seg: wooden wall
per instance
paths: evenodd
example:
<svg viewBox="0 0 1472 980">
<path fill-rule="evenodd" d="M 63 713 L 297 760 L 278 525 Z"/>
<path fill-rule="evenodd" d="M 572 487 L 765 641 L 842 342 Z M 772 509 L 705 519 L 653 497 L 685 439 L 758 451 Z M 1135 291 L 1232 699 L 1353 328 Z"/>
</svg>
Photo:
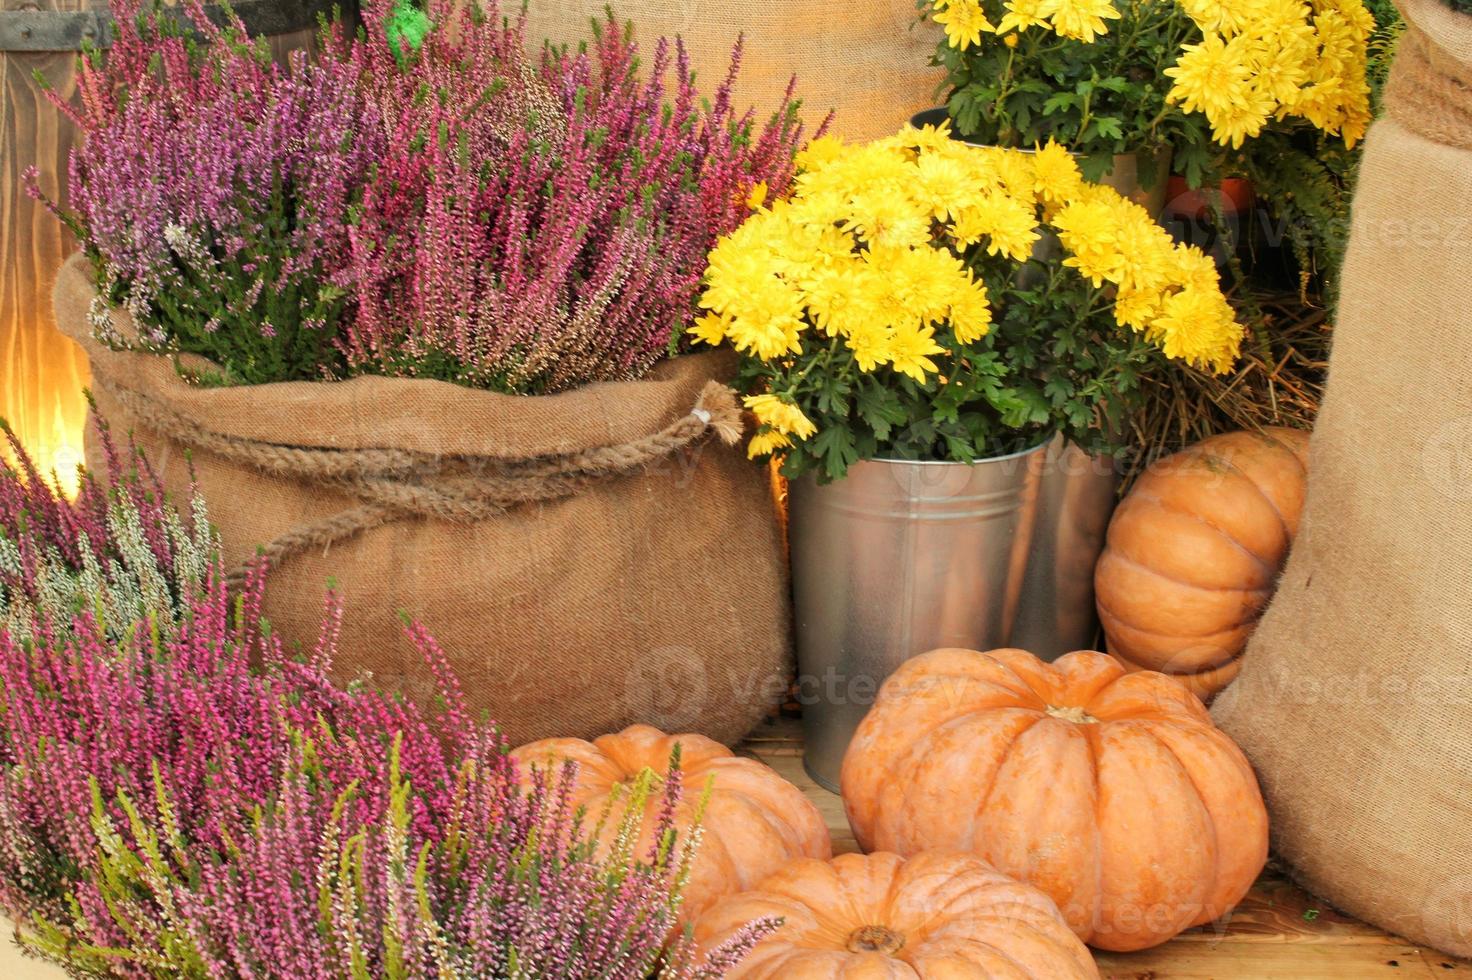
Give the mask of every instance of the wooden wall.
<svg viewBox="0 0 1472 980">
<path fill-rule="evenodd" d="M 40 464 L 69 474 L 81 460 L 81 430 L 86 410 L 81 391 L 89 376 L 78 347 L 55 330 L 52 319 L 50 294 L 57 270 L 76 245 L 55 218 L 26 192 L 21 179 L 28 166 L 39 168 L 41 186 L 50 196 L 63 194 L 67 158 L 75 137 L 71 127 L 56 110 L 33 77 L 38 69 L 60 93 L 72 94 L 75 53 L 5 52 L 0 53 L 0 83 L 4 102 L 0 106 L 0 416 L 7 418 Z M 0 0 L 0 10 L 81 10 L 101 3 L 93 0 Z"/>
<path fill-rule="evenodd" d="M 4 84 L 0 109 L 0 417 L 8 420 L 42 468 L 55 468 L 66 481 L 80 462 L 85 409 L 82 391 L 88 380 L 87 367 L 78 347 L 55 329 L 51 311 L 51 292 L 57 270 L 77 244 L 45 207 L 27 195 L 21 178 L 29 165 L 38 167 L 41 187 L 52 198 L 64 200 L 67 162 L 76 135 L 33 77 L 38 69 L 58 93 L 73 96 L 75 52 L 0 52 L 0 84 Z M 73 11 L 107 7 L 106 0 L 0 0 L 0 11 L 32 10 Z M 277 58 L 312 42 L 314 27 L 271 39 Z"/>
</svg>

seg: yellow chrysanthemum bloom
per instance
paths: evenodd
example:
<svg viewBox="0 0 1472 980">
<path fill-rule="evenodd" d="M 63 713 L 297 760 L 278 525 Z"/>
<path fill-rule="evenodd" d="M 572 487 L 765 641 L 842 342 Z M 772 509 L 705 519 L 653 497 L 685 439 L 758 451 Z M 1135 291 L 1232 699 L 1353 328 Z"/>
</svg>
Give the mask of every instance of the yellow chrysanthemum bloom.
<svg viewBox="0 0 1472 980">
<path fill-rule="evenodd" d="M 1167 356 L 1210 367 L 1219 372 L 1226 371 L 1239 355 L 1241 329 L 1233 329 L 1235 321 L 1232 311 L 1219 294 L 1187 288 L 1164 299 L 1161 314 L 1147 327 L 1147 336 L 1156 341 Z"/>
<path fill-rule="evenodd" d="M 997 32 L 1003 34 L 1013 31 L 1019 31 L 1035 26 L 1047 27 L 1048 21 L 1042 8 L 1043 0 L 1006 0 L 1003 5 L 1005 12 L 997 26 Z"/>
<path fill-rule="evenodd" d="M 690 329 L 691 335 L 698 341 L 714 346 L 719 345 L 726 337 L 726 333 L 729 322 L 727 318 L 712 313 L 708 313 L 695 320 Z"/>
<path fill-rule="evenodd" d="M 972 192 L 970 175 L 962 161 L 940 153 L 922 153 L 916 164 L 918 181 L 913 190 L 929 208 L 932 217 L 938 220 L 944 220 L 954 213 L 960 201 L 965 200 Z"/>
<path fill-rule="evenodd" d="M 982 34 L 994 32 L 995 28 L 988 20 L 980 4 L 972 0 L 950 0 L 946 7 L 936 12 L 933 16 L 935 22 L 944 26 L 950 45 L 960 50 L 980 44 Z"/>
<path fill-rule="evenodd" d="M 954 234 L 957 241 L 963 245 L 983 243 L 987 254 L 1004 255 L 1016 261 L 1024 261 L 1030 256 L 1039 237 L 1035 207 L 999 191 L 981 196 L 956 215 Z"/>
<path fill-rule="evenodd" d="M 759 431 L 749 442 L 747 453 L 749 459 L 756 459 L 782 448 L 789 448 L 792 444 L 790 439 L 782 433 L 770 430 Z"/>
<path fill-rule="evenodd" d="M 1032 161 L 1035 177 L 1035 188 L 1038 195 L 1044 200 L 1051 203 L 1061 202 L 1073 198 L 1083 183 L 1082 176 L 1074 156 L 1064 147 L 1050 139 L 1048 143 L 1033 154 Z"/>
<path fill-rule="evenodd" d="M 1173 82 L 1166 99 L 1186 112 L 1204 114 L 1218 144 L 1237 146 L 1260 132 L 1270 119 L 1298 117 L 1328 133 L 1340 135 L 1351 148 L 1363 136 L 1371 118 L 1370 93 L 1366 82 L 1367 44 L 1376 24 L 1361 0 L 1175 0 L 1200 33 L 1199 39 L 1188 39 L 1174 65 L 1165 72 Z M 1059 36 L 1084 43 L 1098 43 L 1109 32 L 1108 21 L 1122 16 L 1111 0 L 1003 0 L 997 25 L 978 26 L 987 18 L 977 0 L 932 0 L 933 19 L 946 26 L 951 47 L 961 50 L 988 43 L 986 33 L 1001 34 L 1001 43 L 1016 48 L 1018 31 L 1040 26 Z"/>
<path fill-rule="evenodd" d="M 1108 31 L 1106 20 L 1120 18 L 1120 13 L 1109 0 L 1041 0 L 1038 9 L 1039 14 L 1047 17 L 1053 29 L 1058 35 L 1090 43 Z"/>
<path fill-rule="evenodd" d="M 972 281 L 966 288 L 958 289 L 951 299 L 947 318 L 958 343 L 971 344 L 983 338 L 989 331 L 993 318 L 989 297 L 984 283 Z"/>
<path fill-rule="evenodd" d="M 810 171 L 819 169 L 842 156 L 845 149 L 845 142 L 835 135 L 826 135 L 810 141 L 796 156 L 796 166 L 801 171 Z"/>
<path fill-rule="evenodd" d="M 1106 201 L 1079 200 L 1065 205 L 1056 213 L 1051 222 L 1069 255 L 1063 259 L 1063 265 L 1075 268 L 1096 287 L 1120 278 L 1127 259 L 1116 245 L 1118 218 Z"/>
<path fill-rule="evenodd" d="M 946 354 L 946 350 L 934 341 L 934 328 L 926 327 L 916 329 L 902 328 L 895 331 L 889 342 L 891 366 L 897 371 L 919 382 L 925 382 L 927 373 L 932 374 L 940 370 L 930 356 Z"/>
<path fill-rule="evenodd" d="M 1112 189 L 1083 181 L 1074 158 L 1055 144 L 1028 152 L 965 147 L 942 129 L 906 130 L 892 138 L 854 147 L 833 143 L 805 155 L 803 171 L 791 197 L 760 209 L 712 250 L 701 306 L 707 311 L 689 330 L 699 343 L 730 345 L 793 384 L 745 400 L 761 424 L 747 451 L 762 457 L 814 436 L 818 427 L 800 405 L 802 379 L 830 371 L 852 371 L 927 384 L 986 337 L 998 312 L 986 283 L 1007 283 L 1026 262 L 1056 262 L 1079 273 L 1059 279 L 1076 292 L 1080 316 L 1097 317 L 1110 308 L 1117 328 L 1137 331 L 1170 356 L 1223 371 L 1234 357 L 1243 331 L 1222 294 L 1214 264 L 1201 250 L 1180 246 L 1141 208 Z M 1055 235 L 1065 255 L 1037 249 L 1044 234 Z M 1004 288 L 999 302 L 1017 302 L 1015 290 Z"/>
<path fill-rule="evenodd" d="M 777 432 L 798 438 L 806 438 L 816 433 L 816 427 L 797 406 L 789 403 L 772 394 L 760 394 L 744 398 L 744 405 L 753 412 L 759 422 Z"/>
<path fill-rule="evenodd" d="M 854 324 L 845 335 L 846 344 L 853 356 L 856 365 L 862 372 L 871 373 L 892 359 L 891 338 L 891 331 L 878 323 L 871 321 L 863 324 Z"/>
</svg>

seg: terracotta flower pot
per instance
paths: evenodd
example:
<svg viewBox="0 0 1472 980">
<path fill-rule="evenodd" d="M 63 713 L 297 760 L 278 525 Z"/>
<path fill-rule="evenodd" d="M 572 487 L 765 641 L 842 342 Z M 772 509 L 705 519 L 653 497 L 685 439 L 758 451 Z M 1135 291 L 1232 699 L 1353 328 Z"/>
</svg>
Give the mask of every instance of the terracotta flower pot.
<svg viewBox="0 0 1472 980">
<path fill-rule="evenodd" d="M 1251 181 L 1245 178 L 1224 178 L 1219 189 L 1204 188 L 1191 189 L 1183 176 L 1173 175 L 1169 179 L 1166 190 L 1166 210 L 1171 216 L 1192 220 L 1200 220 L 1210 216 L 1219 194 L 1222 213 L 1226 215 L 1240 215 L 1250 210 L 1255 202 L 1255 190 Z"/>
</svg>

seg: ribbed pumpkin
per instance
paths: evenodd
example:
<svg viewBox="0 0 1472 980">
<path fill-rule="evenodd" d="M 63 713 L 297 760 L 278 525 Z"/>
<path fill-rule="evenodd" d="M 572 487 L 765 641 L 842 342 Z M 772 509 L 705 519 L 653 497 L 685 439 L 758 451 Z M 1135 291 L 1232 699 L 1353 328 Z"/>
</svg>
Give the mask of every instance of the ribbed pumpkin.
<svg viewBox="0 0 1472 980">
<path fill-rule="evenodd" d="M 1125 951 L 1147 948 L 1225 913 L 1245 895 L 1266 861 L 1269 822 L 1254 774 L 1242 752 L 1212 722 L 1202 703 L 1179 683 L 1157 672 L 1130 672 L 1101 652 L 1074 652 L 1049 665 L 1023 650 L 975 651 L 943 648 L 909 660 L 888 679 L 849 747 L 842 770 L 842 798 L 861 847 L 910 855 L 933 849 L 967 851 L 1051 896 L 1081 940 L 1106 950 Z"/>
<path fill-rule="evenodd" d="M 1274 591 L 1297 528 L 1305 494 L 1308 435 L 1297 430 L 1273 428 L 1260 433 L 1239 432 L 1213 437 L 1152 465 L 1116 509 L 1108 531 L 1106 547 L 1095 569 L 1096 601 L 1110 652 L 1131 669 L 1157 670 L 1177 676 L 1196 693 L 1208 699 L 1236 677 L 1241 652 Z"/>
<path fill-rule="evenodd" d="M 1041 980 L 1086 980 L 1100 976 L 1088 952 L 1059 915 L 1053 902 L 1038 890 L 1009 879 L 973 856 L 931 851 L 907 860 L 889 853 L 843 855 L 830 862 L 811 860 L 794 862 L 764 881 L 757 889 L 720 902 L 696 922 L 695 939 L 702 950 L 712 950 L 754 919 L 781 917 L 784 924 L 725 976 L 733 980 L 836 980 L 840 978 L 923 978 Z"/>
<path fill-rule="evenodd" d="M 676 823 L 682 835 L 689 829 L 708 780 L 712 780 L 712 791 L 703 822 L 703 836 L 684 895 L 682 919 L 690 922 L 719 897 L 748 889 L 781 866 L 796 858 L 830 858 L 831 840 L 820 812 L 798 789 L 761 762 L 736 756 L 722 744 L 696 734 L 668 735 L 648 725 L 633 725 L 616 734 L 605 735 L 591 742 L 579 739 L 555 738 L 532 742 L 511 752 L 523 767 L 523 780 L 531 778 L 531 767 L 559 766 L 568 759 L 579 765 L 571 802 L 586 806 L 591 820 L 601 815 L 612 793 L 628 788 L 647 767 L 658 774 L 667 773 L 674 745 L 679 742 L 684 793 Z M 646 806 L 644 829 L 649 840 L 663 799 L 656 793 Z M 621 810 L 616 810 L 604 833 L 613 836 Z"/>
</svg>

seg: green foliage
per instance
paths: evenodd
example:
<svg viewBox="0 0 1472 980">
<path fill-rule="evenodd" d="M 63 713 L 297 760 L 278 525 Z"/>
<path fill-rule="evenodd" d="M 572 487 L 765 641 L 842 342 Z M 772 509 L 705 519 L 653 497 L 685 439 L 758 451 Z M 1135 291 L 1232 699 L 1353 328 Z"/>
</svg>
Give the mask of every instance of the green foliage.
<svg viewBox="0 0 1472 980">
<path fill-rule="evenodd" d="M 181 228 L 171 229 L 178 256 L 171 288 L 159 290 L 153 297 L 157 320 L 169 324 L 170 336 L 158 352 L 199 354 L 219 365 L 220 370 L 198 378 L 203 383 L 221 385 L 257 384 L 283 380 L 317 380 L 338 370 L 342 357 L 335 344 L 350 298 L 346 290 L 332 284 L 322 262 L 313 262 L 307 275 L 291 274 L 303 266 L 294 228 L 299 207 L 278 177 L 257 226 L 242 229 L 242 246 L 231 252 L 214 242 L 200 242 Z M 245 324 L 245 328 L 221 328 L 228 324 Z M 152 346 L 145 335 L 144 347 Z"/>
<path fill-rule="evenodd" d="M 780 471 L 791 479 L 815 471 L 821 483 L 841 477 L 853 463 L 866 459 L 969 462 L 1031 449 L 1060 429 L 1092 453 L 1108 454 L 1121 450 L 1116 437 L 1141 397 L 1140 375 L 1153 363 L 1154 348 L 1138 334 L 1113 324 L 1106 291 L 1090 286 L 1077 272 L 1048 259 L 1044 248 L 1022 266 L 975 248 L 965 257 L 986 284 L 998 315 L 987 335 L 969 344 L 960 343 L 949 324 L 938 325 L 935 341 L 955 353 L 922 383 L 892 370 L 860 371 L 840 338 L 829 338 L 827 356 L 816 361 L 770 363 L 744 357 L 740 386 L 747 391 L 771 390 L 802 406 L 819 431 L 811 438 L 792 441 Z"/>
<path fill-rule="evenodd" d="M 1122 18 L 1111 23 L 1109 36 L 1092 44 L 1061 37 L 1049 30 L 1033 29 L 1015 33 L 1015 48 L 988 38 L 988 43 L 959 51 L 942 39 L 932 62 L 945 69 L 950 90 L 947 106 L 958 134 L 970 141 L 1028 149 L 1053 139 L 1080 155 L 1084 176 L 1095 181 L 1108 172 L 1115 154 L 1172 150 L 1177 169 L 1198 181 L 1213 149 L 1205 118 L 1197 114 L 1186 114 L 1164 101 L 1172 83 L 1163 71 L 1175 62 L 1182 44 L 1193 35 L 1194 25 L 1177 4 L 1145 0 L 1119 4 Z M 930 0 L 920 0 L 921 10 L 929 10 Z"/>
</svg>

